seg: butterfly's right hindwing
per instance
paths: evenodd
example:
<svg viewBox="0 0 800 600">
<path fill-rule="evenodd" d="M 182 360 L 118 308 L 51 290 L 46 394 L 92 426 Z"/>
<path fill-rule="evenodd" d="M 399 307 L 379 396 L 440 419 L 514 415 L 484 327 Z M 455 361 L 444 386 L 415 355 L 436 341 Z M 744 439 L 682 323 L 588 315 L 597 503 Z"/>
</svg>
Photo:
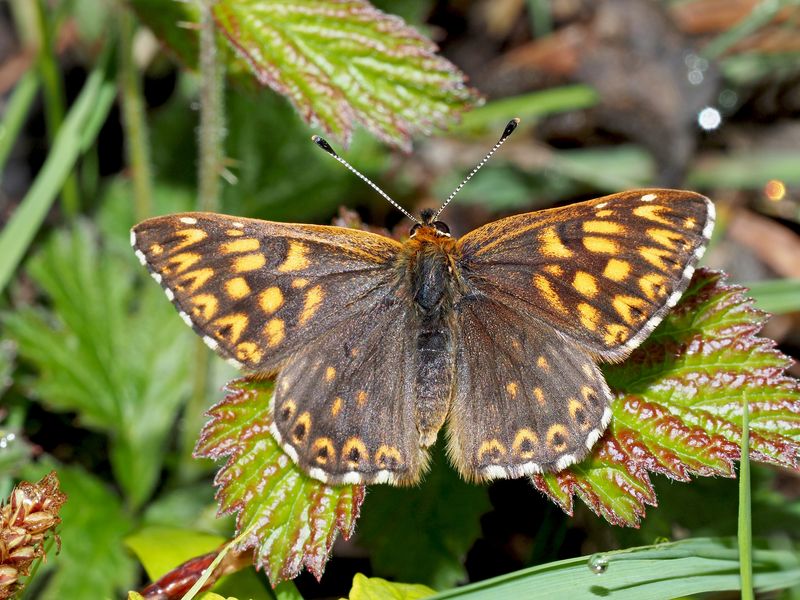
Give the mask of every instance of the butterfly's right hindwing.
<svg viewBox="0 0 800 600">
<path fill-rule="evenodd" d="M 385 296 L 394 276 L 392 263 L 401 245 L 396 241 L 363 231 L 333 227 L 277 223 L 206 213 L 186 213 L 148 219 L 132 229 L 132 242 L 138 256 L 161 285 L 184 319 L 219 354 L 248 370 L 275 372 L 292 353 L 339 323 L 351 320 L 359 307 L 377 304 Z"/>
</svg>

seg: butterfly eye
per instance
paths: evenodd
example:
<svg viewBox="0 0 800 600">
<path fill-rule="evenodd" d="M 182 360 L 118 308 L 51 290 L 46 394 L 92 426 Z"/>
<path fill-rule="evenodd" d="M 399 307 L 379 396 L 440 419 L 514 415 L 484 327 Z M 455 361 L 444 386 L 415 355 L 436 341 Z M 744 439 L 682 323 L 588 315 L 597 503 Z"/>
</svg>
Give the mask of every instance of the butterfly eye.
<svg viewBox="0 0 800 600">
<path fill-rule="evenodd" d="M 436 221 L 432 224 L 438 232 L 443 234 L 450 235 L 450 231 L 449 226 L 445 223 L 441 221 Z"/>
<path fill-rule="evenodd" d="M 410 237 L 412 237 L 416 234 L 419 229 L 421 225 L 420 224 L 416 224 L 414 225 L 413 225 L 410 231 Z"/>
</svg>

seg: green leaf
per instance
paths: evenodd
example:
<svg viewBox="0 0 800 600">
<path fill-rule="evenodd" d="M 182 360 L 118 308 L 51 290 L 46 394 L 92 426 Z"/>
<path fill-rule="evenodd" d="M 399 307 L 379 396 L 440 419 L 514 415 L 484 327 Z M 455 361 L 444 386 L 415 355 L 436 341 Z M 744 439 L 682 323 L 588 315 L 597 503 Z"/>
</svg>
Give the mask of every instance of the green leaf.
<svg viewBox="0 0 800 600">
<path fill-rule="evenodd" d="M 107 433 L 111 439 L 111 463 L 116 477 L 134 506 L 141 505 L 150 495 L 158 480 L 166 444 L 180 404 L 189 385 L 189 363 L 184 359 L 190 352 L 192 338 L 158 288 L 152 285 L 139 286 L 141 272 L 128 247 L 123 251 L 111 240 L 101 242 L 87 224 L 78 224 L 73 231 L 59 231 L 28 264 L 28 273 L 49 300 L 53 310 L 25 307 L 3 316 L 8 334 L 18 342 L 21 357 L 37 368 L 38 375 L 27 382 L 32 393 L 49 408 L 60 411 L 76 411 L 82 425 Z"/>
<path fill-rule="evenodd" d="M 224 537 L 195 531 L 170 527 L 146 527 L 125 538 L 125 543 L 139 559 L 151 580 L 156 580 L 180 564 L 194 557 L 214 551 L 226 541 Z"/>
<path fill-rule="evenodd" d="M 553 562 L 511 573 L 437 594 L 431 599 L 462 598 L 469 600 L 492 600 L 496 598 L 534 598 L 541 600 L 569 598 L 612 598 L 616 600 L 639 600 L 643 598 L 677 598 L 705 592 L 717 592 L 740 589 L 738 555 L 735 538 L 696 538 L 673 543 L 660 544 Z M 800 585 L 800 558 L 795 550 L 774 550 L 761 547 L 753 551 L 754 582 L 756 590 L 763 592 Z"/>
<path fill-rule="evenodd" d="M 123 539 L 132 530 L 132 520 L 125 512 L 118 496 L 96 477 L 80 468 L 58 465 L 49 460 L 28 469 L 25 476 L 34 479 L 54 468 L 57 472 L 61 489 L 68 498 L 61 510 L 61 523 L 59 530 L 61 541 L 60 551 L 50 554 L 33 583 L 46 582 L 43 589 L 30 596 L 42 600 L 62 600 L 66 598 L 107 598 L 118 597 L 133 585 L 136 575 L 136 564 L 123 547 Z M 52 571 L 50 578 L 43 577 L 45 570 Z"/>
<path fill-rule="evenodd" d="M 305 476 L 283 452 L 269 432 L 271 417 L 268 408 L 273 386 L 261 379 L 235 381 L 229 385 L 227 397 L 209 411 L 210 421 L 204 428 L 196 449 L 197 456 L 217 459 L 228 456 L 228 461 L 216 476 L 221 514 L 237 513 L 237 535 L 249 532 L 235 550 L 255 549 L 254 562 L 258 568 L 264 568 L 273 584 L 296 576 L 304 566 L 319 579 L 338 532 L 347 539 L 352 533 L 364 495 L 364 486 L 347 486 L 331 487 Z"/>
<path fill-rule="evenodd" d="M 800 447 L 800 384 L 783 372 L 791 361 L 775 349 L 772 341 L 757 337 L 766 315 L 753 308 L 740 287 L 725 285 L 721 274 L 700 269 L 679 304 L 652 335 L 626 362 L 603 369 L 615 396 L 611 426 L 588 459 L 558 474 L 536 475 L 533 483 L 571 515 L 574 495 L 578 495 L 595 512 L 614 524 L 637 526 L 647 504 L 657 503 L 648 472 L 656 472 L 680 481 L 688 481 L 692 475 L 734 477 L 734 462 L 740 458 L 742 396 L 747 393 L 750 409 L 750 459 L 797 470 Z"/>
<path fill-rule="evenodd" d="M 218 26 L 240 57 L 246 61 L 259 82 L 286 96 L 304 119 L 348 143 L 356 121 L 388 143 L 409 149 L 411 135 L 447 125 L 459 113 L 476 102 L 475 94 L 464 84 L 464 76 L 451 63 L 435 54 L 436 46 L 399 18 L 379 11 L 363 0 L 324 1 L 314 0 L 220 0 L 213 5 L 212 11 Z"/>
<path fill-rule="evenodd" d="M 423 585 L 391 582 L 375 577 L 369 578 L 361 574 L 355 574 L 349 596 L 349 600 L 417 600 L 429 597 L 435 594 L 434 590 Z"/>
<path fill-rule="evenodd" d="M 445 589 L 467 580 L 467 574 L 462 562 L 466 553 L 481 533 L 479 517 L 491 509 L 486 488 L 465 483 L 446 462 L 444 452 L 436 452 L 434 467 L 421 485 L 413 488 L 399 488 L 388 486 L 376 486 L 370 489 L 369 500 L 364 507 L 359 529 L 359 541 L 370 550 L 371 563 L 376 573 L 404 581 L 413 581 L 427 584 L 436 589 Z"/>
</svg>

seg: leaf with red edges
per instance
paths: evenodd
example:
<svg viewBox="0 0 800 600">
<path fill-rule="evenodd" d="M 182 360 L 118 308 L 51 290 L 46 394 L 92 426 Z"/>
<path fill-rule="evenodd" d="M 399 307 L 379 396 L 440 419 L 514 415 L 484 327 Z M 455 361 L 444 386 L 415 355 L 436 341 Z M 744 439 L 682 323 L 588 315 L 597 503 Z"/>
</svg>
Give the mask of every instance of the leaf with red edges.
<svg viewBox="0 0 800 600">
<path fill-rule="evenodd" d="M 253 378 L 229 383 L 227 397 L 209 411 L 210 420 L 204 428 L 196 449 L 196 456 L 216 459 L 228 456 L 228 461 L 215 478 L 220 509 L 223 514 L 237 513 L 237 534 L 255 526 L 235 550 L 254 549 L 255 566 L 264 568 L 273 584 L 297 576 L 304 566 L 317 577 L 321 577 L 335 538 L 340 531 L 346 539 L 352 534 L 364 495 L 364 486 L 329 486 L 305 476 L 280 448 L 269 432 L 271 417 L 267 408 L 272 391 L 271 383 Z"/>
<path fill-rule="evenodd" d="M 383 13 L 364 0 L 218 0 L 211 8 L 217 24 L 239 56 L 247 63 L 258 80 L 286 97 L 306 121 L 347 142 L 356 121 L 387 143 L 409 149 L 411 135 L 444 126 L 461 112 L 478 101 L 474 91 L 465 85 L 464 76 L 453 64 L 436 54 L 437 47 L 398 17 Z"/>
<path fill-rule="evenodd" d="M 592 510 L 614 524 L 636 526 L 648 506 L 657 504 L 648 472 L 660 473 L 676 480 L 687 481 L 693 476 L 735 476 L 734 464 L 740 457 L 742 401 L 746 396 L 750 407 L 750 459 L 798 470 L 800 447 L 800 384 L 784 373 L 791 361 L 774 348 L 774 342 L 756 336 L 767 316 L 753 307 L 742 288 L 724 284 L 720 273 L 699 269 L 681 301 L 659 327 L 623 364 L 605 366 L 604 372 L 614 394 L 612 424 L 589 458 L 559 473 L 533 476 L 534 485 L 571 515 L 574 495 L 583 499 Z"/>
</svg>

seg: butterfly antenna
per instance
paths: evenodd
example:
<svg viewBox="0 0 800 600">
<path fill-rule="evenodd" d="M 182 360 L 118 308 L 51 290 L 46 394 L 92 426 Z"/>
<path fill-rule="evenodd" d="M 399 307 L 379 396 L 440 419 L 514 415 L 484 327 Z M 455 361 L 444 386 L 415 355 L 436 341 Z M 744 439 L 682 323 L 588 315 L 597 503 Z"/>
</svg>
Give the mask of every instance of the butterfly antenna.
<svg viewBox="0 0 800 600">
<path fill-rule="evenodd" d="M 338 155 L 324 138 L 314 135 L 312 141 L 370 186 L 383 197 L 392 205 L 410 219 L 416 223 L 421 224 L 421 222 L 390 197 L 380 188 L 368 178 L 349 164 L 349 163 Z"/>
<path fill-rule="evenodd" d="M 470 179 L 480 170 L 513 132 L 521 120 L 518 118 L 513 118 L 506 126 L 503 133 L 498 141 L 479 163 L 459 185 L 454 190 L 445 201 L 438 211 L 434 215 L 433 220 L 436 220 L 441 213 Z"/>
</svg>

